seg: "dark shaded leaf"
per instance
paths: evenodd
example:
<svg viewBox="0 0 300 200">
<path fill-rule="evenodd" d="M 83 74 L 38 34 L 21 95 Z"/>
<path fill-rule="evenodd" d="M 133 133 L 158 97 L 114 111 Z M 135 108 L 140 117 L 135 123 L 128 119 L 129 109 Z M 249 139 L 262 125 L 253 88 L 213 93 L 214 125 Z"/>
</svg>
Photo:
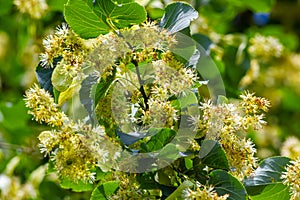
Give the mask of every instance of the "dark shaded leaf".
<svg viewBox="0 0 300 200">
<path fill-rule="evenodd" d="M 225 171 L 221 170 L 214 170 L 214 171 L 210 173 L 209 185 L 211 183 L 214 187 L 219 196 L 222 196 L 226 194 L 229 194 L 228 200 L 246 200 L 247 193 L 243 185 L 234 177 Z"/>
<path fill-rule="evenodd" d="M 95 116 L 95 112 L 94 114 L 95 108 L 94 98 L 95 94 L 92 91 L 92 87 L 97 83 L 98 77 L 96 74 L 92 73 L 82 82 L 80 92 L 79 90 L 80 101 L 84 106 L 88 112 L 92 124 L 96 123 L 95 122 L 94 119 L 96 119 Z"/>
<path fill-rule="evenodd" d="M 108 77 L 104 80 L 102 77 L 99 83 L 97 85 L 95 93 L 95 104 L 102 98 L 106 95 L 111 85 L 114 81 L 114 75 Z M 114 73 L 115 75 L 115 70 Z"/>
<path fill-rule="evenodd" d="M 145 137 L 147 135 L 144 133 L 124 133 L 119 130 L 116 130 L 116 134 L 120 137 L 120 141 L 121 140 L 123 144 L 128 145 L 130 145 Z"/>
<path fill-rule="evenodd" d="M 45 89 L 47 91 L 52 95 L 53 95 L 53 86 L 51 81 L 51 77 L 54 70 L 54 68 L 44 68 L 39 64 L 40 65 L 36 68 L 36 72 L 37 78 L 41 88 Z"/>
<path fill-rule="evenodd" d="M 201 163 L 210 167 L 220 169 L 224 169 L 229 170 L 229 166 L 227 158 L 225 153 L 219 142 L 212 140 L 204 140 L 201 146 L 200 152 L 199 154 L 201 161 Z"/>
<path fill-rule="evenodd" d="M 36 72 L 37 78 L 41 88 L 45 89 L 47 91 L 52 95 L 54 95 L 53 91 L 53 87 L 51 79 L 52 75 L 53 72 L 57 64 L 62 58 L 60 57 L 56 58 L 55 57 L 53 64 L 53 68 L 46 68 L 42 67 L 41 62 L 39 64 L 36 69 Z"/>
</svg>

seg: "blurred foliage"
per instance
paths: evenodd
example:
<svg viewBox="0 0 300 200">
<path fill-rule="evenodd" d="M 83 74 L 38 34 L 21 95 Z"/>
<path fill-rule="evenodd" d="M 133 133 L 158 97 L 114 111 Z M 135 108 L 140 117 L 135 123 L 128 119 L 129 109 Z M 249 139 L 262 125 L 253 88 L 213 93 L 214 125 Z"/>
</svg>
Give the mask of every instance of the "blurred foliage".
<svg viewBox="0 0 300 200">
<path fill-rule="evenodd" d="M 261 132 L 248 134 L 255 140 L 258 150 L 258 155 L 262 158 L 280 154 L 280 148 L 285 139 L 292 135 L 300 137 L 300 86 L 300 57 L 299 53 L 300 25 L 300 2 L 296 0 L 208 0 L 191 0 L 187 2 L 194 6 L 200 13 L 199 19 L 195 21 L 192 27 L 193 38 L 201 44 L 214 60 L 219 69 L 226 87 L 227 97 L 235 98 L 240 91 L 246 89 L 253 91 L 258 95 L 270 99 L 272 107 L 267 120 L 269 125 Z M 15 183 L 26 192 L 26 184 L 30 183 L 30 178 L 37 168 L 46 163 L 39 151 L 37 145 L 37 135 L 46 128 L 32 121 L 25 108 L 23 99 L 24 91 L 36 82 L 35 69 L 39 62 L 39 54 L 42 50 L 42 40 L 58 25 L 64 22 L 63 7 L 67 0 L 46 0 L 48 7 L 39 19 L 33 17 L 28 13 L 21 12 L 12 0 L 0 0 L 0 151 L 0 191 L 4 188 L 7 181 L 11 184 Z M 60 188 L 55 177 L 41 172 L 40 176 L 45 178 L 36 189 L 40 191 L 37 199 L 86 199 L 91 194 L 75 193 Z M 266 37 L 271 36 L 278 39 L 284 48 L 279 57 L 272 56 L 269 60 L 265 61 L 255 57 L 249 52 L 250 42 L 257 34 Z M 172 0 L 138 0 L 138 2 L 145 6 L 148 13 L 148 17 L 155 20 L 161 18 L 164 12 L 163 8 Z M 11 163 L 19 159 L 13 168 Z M 34 198 L 29 195 L 28 199 Z M 36 2 L 31 0 L 26 2 Z"/>
</svg>

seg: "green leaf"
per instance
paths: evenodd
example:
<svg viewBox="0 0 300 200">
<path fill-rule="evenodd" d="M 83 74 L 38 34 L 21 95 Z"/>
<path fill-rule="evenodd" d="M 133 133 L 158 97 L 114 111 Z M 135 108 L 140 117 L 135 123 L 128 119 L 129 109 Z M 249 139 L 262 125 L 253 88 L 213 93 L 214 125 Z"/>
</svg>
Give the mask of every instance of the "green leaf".
<svg viewBox="0 0 300 200">
<path fill-rule="evenodd" d="M 160 22 L 160 27 L 167 29 L 171 32 L 169 33 L 175 33 L 186 28 L 190 26 L 190 22 L 198 17 L 198 13 L 193 7 L 188 4 L 181 2 L 177 2 L 168 5 L 165 10 L 165 13 Z"/>
<path fill-rule="evenodd" d="M 219 196 L 222 196 L 226 194 L 229 194 L 228 200 L 246 200 L 246 196 L 247 194 L 245 189 L 243 185 L 234 177 L 225 171 L 221 170 L 215 170 L 210 173 L 209 185 L 211 183 L 214 187 Z"/>
<path fill-rule="evenodd" d="M 54 101 L 57 105 L 59 99 L 60 93 L 59 91 L 54 88 L 53 87 Z"/>
<path fill-rule="evenodd" d="M 197 64 L 197 63 L 199 59 L 199 57 L 197 58 L 199 52 L 196 48 L 196 44 L 194 40 L 187 36 L 183 34 L 176 34 L 176 38 L 177 42 L 175 47 L 172 50 L 178 60 L 188 66 Z M 193 60 L 197 60 L 197 61 L 193 61 Z"/>
<path fill-rule="evenodd" d="M 204 140 L 201 146 L 199 155 L 201 160 L 201 163 L 210 167 L 220 169 L 224 169 L 229 170 L 229 166 L 227 158 L 225 153 L 223 149 L 220 144 L 217 141 L 213 140 Z"/>
<path fill-rule="evenodd" d="M 80 181 L 77 183 L 75 183 L 71 181 L 67 178 L 65 178 L 61 180 L 60 185 L 62 188 L 66 189 L 70 189 L 75 192 L 91 191 L 93 188 L 93 184 L 87 183 L 83 183 L 85 182 Z"/>
<path fill-rule="evenodd" d="M 59 11 L 63 12 L 64 8 L 64 4 L 68 3 L 67 2 L 67 0 L 49 0 L 47 1 L 48 5 L 52 11 Z"/>
<path fill-rule="evenodd" d="M 168 128 L 165 128 L 160 130 L 153 136 L 152 136 L 150 140 L 145 144 L 145 148 L 147 152 L 150 152 L 158 150 L 162 148 L 172 140 L 176 134 L 177 133 L 173 130 Z"/>
<path fill-rule="evenodd" d="M 282 181 L 280 177 L 283 171 L 285 171 L 284 167 L 289 163 L 290 159 L 286 157 L 272 157 L 266 159 L 260 163 L 259 167 L 254 171 L 253 175 L 244 180 L 244 184 L 247 190 L 248 194 L 253 196 L 261 193 L 266 186 L 272 184 L 281 183 Z"/>
<path fill-rule="evenodd" d="M 229 102 L 228 98 L 226 96 L 220 95 L 219 95 L 217 99 L 217 105 L 226 104 L 230 103 Z"/>
<path fill-rule="evenodd" d="M 79 36 L 87 39 L 96 37 L 101 34 L 105 34 L 112 30 L 121 29 L 127 27 L 131 25 L 138 24 L 146 20 L 146 13 L 145 8 L 132 0 L 96 0 L 94 4 L 92 0 L 69 0 L 65 7 L 64 13 L 66 21 Z"/>
<path fill-rule="evenodd" d="M 281 183 L 277 183 L 279 184 L 274 184 L 268 185 L 266 186 L 261 194 L 255 196 L 251 196 L 251 200 L 290 200 L 290 197 L 289 186 L 284 185 Z"/>
<path fill-rule="evenodd" d="M 185 158 L 184 160 L 185 162 L 185 166 L 187 170 L 188 168 L 188 170 L 192 168 L 193 168 L 193 160 L 189 158 Z"/>
<path fill-rule="evenodd" d="M 205 50 L 209 50 L 210 47 L 213 43 L 213 41 L 206 35 L 198 33 L 195 34 L 194 35 L 193 33 L 192 38 L 200 44 Z"/>
<path fill-rule="evenodd" d="M 238 46 L 228 46 L 224 48 L 224 52 L 223 61 L 225 65 L 226 70 L 225 71 L 224 78 L 222 79 L 227 80 L 228 85 L 226 89 L 227 89 L 227 93 L 231 96 L 237 96 L 235 91 L 239 91 L 239 84 L 241 80 L 245 75 L 249 69 L 250 67 L 250 59 L 248 54 L 246 50 L 243 48 L 245 44 L 241 44 L 244 42 L 240 42 L 242 43 Z"/>
<path fill-rule="evenodd" d="M 187 180 L 185 181 L 170 195 L 166 200 L 182 199 L 182 193 L 184 189 L 185 191 L 185 189 L 193 186 L 194 184 L 190 181 Z"/>
<path fill-rule="evenodd" d="M 167 162 L 170 161 L 172 162 L 179 157 L 179 150 L 176 146 L 175 144 L 171 143 L 168 144 L 162 148 L 158 156 L 158 158 L 163 160 Z"/>
<path fill-rule="evenodd" d="M 64 70 L 63 71 L 64 67 L 63 65 L 57 65 L 52 74 L 51 81 L 54 88 L 60 92 L 63 92 L 67 90 L 71 84 L 73 79 L 71 75 L 70 75 L 68 71 Z"/>
<path fill-rule="evenodd" d="M 92 193 L 90 200 L 105 200 L 111 195 L 115 193 L 115 192 L 119 187 L 120 181 L 108 181 L 95 188 Z"/>
<path fill-rule="evenodd" d="M 101 78 L 101 79 L 96 88 L 95 99 L 95 100 L 96 105 L 98 101 L 106 95 L 111 85 L 114 81 L 115 75 L 116 70 L 114 70 L 113 75 L 108 77 L 105 79 Z"/>
<path fill-rule="evenodd" d="M 186 91 L 186 95 L 181 96 L 178 100 L 179 100 L 181 109 L 189 106 L 192 105 L 198 104 L 198 101 L 196 96 L 194 92 L 190 91 Z"/>
</svg>

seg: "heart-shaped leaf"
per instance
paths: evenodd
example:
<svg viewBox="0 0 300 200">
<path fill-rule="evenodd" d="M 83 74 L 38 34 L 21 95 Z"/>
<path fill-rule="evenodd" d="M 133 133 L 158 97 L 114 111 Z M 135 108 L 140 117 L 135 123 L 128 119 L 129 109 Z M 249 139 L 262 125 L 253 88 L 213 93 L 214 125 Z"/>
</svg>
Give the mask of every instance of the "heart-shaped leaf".
<svg viewBox="0 0 300 200">
<path fill-rule="evenodd" d="M 88 39 L 89 38 L 94 38 L 101 34 L 105 34 L 112 30 L 121 29 L 127 27 L 131 25 L 138 24 L 146 20 L 146 13 L 145 8 L 132 0 L 97 0 L 93 2 L 92 0 L 69 0 L 65 6 L 64 15 L 65 13 L 65 18 L 68 23 L 72 28 L 80 37 Z"/>
</svg>

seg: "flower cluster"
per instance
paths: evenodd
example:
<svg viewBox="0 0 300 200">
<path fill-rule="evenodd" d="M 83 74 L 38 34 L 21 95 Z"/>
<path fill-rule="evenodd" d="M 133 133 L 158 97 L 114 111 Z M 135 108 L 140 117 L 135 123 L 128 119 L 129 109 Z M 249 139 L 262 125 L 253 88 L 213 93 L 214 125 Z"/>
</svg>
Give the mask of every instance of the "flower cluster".
<svg viewBox="0 0 300 200">
<path fill-rule="evenodd" d="M 201 104 L 200 109 L 202 113 L 202 117 L 193 118 L 195 126 L 195 131 L 199 131 L 203 132 L 211 138 L 210 134 L 214 134 L 214 136 L 218 136 L 222 134 L 235 133 L 239 130 L 243 129 L 247 130 L 251 128 L 256 129 L 261 129 L 266 122 L 263 120 L 265 115 L 261 112 L 267 112 L 270 106 L 270 102 L 264 98 L 258 97 L 253 94 L 246 91 L 244 94 L 240 95 L 241 99 L 238 105 L 231 103 L 223 103 L 218 105 L 214 105 L 211 101 L 207 101 Z"/>
<path fill-rule="evenodd" d="M 290 160 L 290 164 L 286 167 L 286 171 L 284 172 L 283 173 L 281 177 L 283 180 L 283 184 L 290 186 L 291 196 L 291 200 L 298 200 L 300 197 L 300 162 L 299 157 L 297 160 L 291 161 Z"/>
<path fill-rule="evenodd" d="M 120 173 L 120 172 L 115 175 L 116 176 L 115 178 L 120 181 L 120 183 L 118 191 L 113 195 L 108 198 L 111 199 L 115 200 L 120 199 L 143 199 L 143 195 L 142 190 L 138 187 L 140 187 L 140 184 L 136 181 L 135 176 L 134 174 L 130 175 L 124 174 L 126 173 Z"/>
<path fill-rule="evenodd" d="M 289 136 L 282 145 L 281 150 L 281 155 L 284 156 L 288 157 L 292 159 L 298 159 L 296 158 L 300 157 L 300 141 L 297 137 L 293 136 Z"/>
<path fill-rule="evenodd" d="M 51 126 L 55 126 L 59 128 L 58 130 L 44 131 L 39 135 L 40 144 L 39 145 L 42 153 L 49 155 L 54 163 L 54 166 L 61 178 L 62 177 L 66 177 L 75 182 L 81 180 L 85 182 L 94 180 L 95 174 L 91 171 L 97 166 L 105 171 L 112 167 L 114 161 L 110 159 L 116 159 L 119 151 L 119 149 L 114 147 L 111 143 L 107 142 L 106 134 L 104 128 L 100 126 L 92 127 L 81 122 L 76 123 L 67 117 L 63 112 L 59 111 L 58 105 L 54 103 L 54 101 L 50 94 L 36 85 L 27 91 L 26 92 L 26 106 L 30 109 L 28 112 L 33 115 L 34 119 L 40 123 L 44 122 Z"/>
<path fill-rule="evenodd" d="M 191 69 L 189 69 L 181 67 L 180 69 L 176 70 L 175 70 L 169 66 L 168 65 L 165 61 L 159 60 L 160 61 L 153 62 L 153 66 L 155 73 L 155 78 L 154 83 L 160 86 L 154 88 L 154 93 L 157 94 L 162 94 L 162 98 L 166 98 L 166 99 L 171 96 L 174 95 L 184 94 L 185 90 L 190 89 L 194 85 L 197 78 L 194 71 Z M 157 98 L 161 98 L 161 95 L 157 95 Z"/>
<path fill-rule="evenodd" d="M 163 50 L 170 49 L 176 42 L 175 38 L 169 34 L 166 30 L 160 28 L 154 23 L 156 22 L 147 22 L 143 24 L 141 25 L 143 26 L 134 26 L 133 28 L 127 29 L 126 29 L 121 32 L 125 41 L 129 44 L 131 48 L 136 49 L 149 49 L 147 50 L 155 49 L 159 49 Z"/>
<path fill-rule="evenodd" d="M 39 88 L 39 87 L 36 83 L 33 87 L 26 91 L 25 98 L 26 103 L 26 107 L 30 109 L 29 110 L 28 113 L 32 115 L 37 122 L 41 123 L 45 123 L 51 126 L 58 126 L 58 127 L 62 126 L 65 122 L 69 120 L 65 113 L 59 110 L 58 105 L 54 103 L 54 99 L 52 97 L 48 92 L 43 89 Z"/>
<path fill-rule="evenodd" d="M 241 138 L 236 135 L 222 135 L 220 139 L 220 143 L 221 143 L 223 148 L 226 153 L 231 170 L 230 173 L 240 180 L 243 180 L 245 176 L 249 176 L 257 166 L 257 159 L 255 156 L 256 150 L 253 143 L 250 139 L 246 140 L 245 138 Z"/>
<path fill-rule="evenodd" d="M 263 111 L 263 112 L 267 112 L 270 106 L 270 102 L 264 98 L 258 97 L 253 94 L 246 91 L 243 95 L 239 96 L 242 98 L 240 105 L 245 115 L 242 120 L 242 124 L 244 129 L 246 129 L 253 128 L 257 130 L 262 128 L 262 127 L 266 122 L 262 119 L 264 119 L 264 114 L 260 113 Z"/>
<path fill-rule="evenodd" d="M 121 57 L 125 56 L 126 53 L 131 51 L 130 50 L 128 46 L 124 40 L 114 33 L 109 33 L 109 34 L 97 36 L 96 42 L 92 51 L 89 55 L 87 59 L 90 64 L 96 69 L 100 76 L 106 77 L 112 74 L 113 67 L 116 60 Z"/>
<path fill-rule="evenodd" d="M 94 128 L 90 125 L 87 125 L 81 122 L 76 123 L 70 122 L 63 126 L 60 130 L 44 131 L 39 136 L 40 143 L 39 146 L 42 152 L 46 153 L 46 155 L 50 155 L 51 159 L 54 163 L 54 167 L 60 177 L 67 178 L 74 182 L 82 181 L 85 182 L 93 182 L 95 178 L 95 174 L 93 171 L 97 165 L 99 167 L 104 171 L 106 171 L 112 167 L 112 159 L 117 159 L 117 151 L 113 147 L 107 140 L 104 128 L 100 126 Z"/>
<path fill-rule="evenodd" d="M 25 14 L 25 13 L 30 15 L 32 18 L 39 19 L 44 15 L 48 8 L 48 6 L 45 0 L 14 0 L 14 3 L 20 11 L 20 12 Z"/>
<path fill-rule="evenodd" d="M 196 182 L 195 188 L 191 189 L 192 188 L 186 188 L 182 193 L 182 199 L 187 200 L 226 200 L 229 196 L 228 194 L 221 196 L 219 196 L 212 186 L 207 187 L 209 186 L 202 185 L 198 182 Z"/>
<path fill-rule="evenodd" d="M 148 100 L 149 110 L 146 111 L 142 111 L 143 115 L 140 120 L 141 121 L 145 124 L 150 124 L 151 127 L 157 128 L 168 127 L 172 127 L 174 123 L 174 122 L 178 120 L 177 111 L 171 104 L 169 101 L 160 101 L 159 99 L 151 98 Z"/>
<path fill-rule="evenodd" d="M 283 46 L 279 41 L 277 38 L 270 36 L 266 37 L 259 34 L 258 34 L 251 38 L 250 41 L 250 46 L 248 49 L 248 50 L 250 54 L 253 58 L 256 58 L 263 62 L 267 62 L 271 60 L 273 58 L 279 58 L 283 53 Z"/>
<path fill-rule="evenodd" d="M 236 106 L 232 104 L 227 104 L 213 105 L 212 101 L 208 101 L 200 104 L 202 105 L 199 107 L 202 112 L 202 117 L 198 116 L 192 119 L 194 123 L 195 127 L 193 131 L 202 132 L 206 135 L 206 137 L 210 139 L 214 139 L 218 138 L 221 134 L 228 134 L 236 132 L 240 127 L 241 116 L 239 115 L 238 110 Z"/>
<path fill-rule="evenodd" d="M 136 25 L 128 29 L 119 30 L 118 32 L 114 33 L 112 32 L 108 34 L 104 35 L 100 35 L 96 40 L 93 50 L 90 54 L 88 58 L 90 64 L 95 67 L 101 76 L 105 77 L 112 74 L 113 66 L 115 66 L 115 62 L 117 59 L 121 59 L 120 65 L 116 69 L 122 74 L 127 69 L 124 65 L 128 64 L 130 61 L 134 60 L 138 62 L 142 62 L 147 58 L 151 57 L 155 54 L 155 50 L 159 49 L 165 51 L 171 48 L 176 42 L 173 36 L 172 36 L 165 31 L 159 29 L 154 23 L 150 23 L 146 22 L 140 26 Z"/>
<path fill-rule="evenodd" d="M 195 126 L 194 131 L 200 132 L 204 136 L 209 139 L 219 139 L 227 155 L 230 167 L 232 168 L 232 174 L 241 180 L 245 176 L 250 174 L 257 165 L 257 160 L 254 156 L 256 152 L 254 145 L 251 140 L 247 140 L 243 137 L 239 137 L 237 133 L 241 131 L 246 131 L 251 128 L 256 129 L 260 129 L 265 122 L 263 119 L 264 118 L 263 111 L 266 112 L 270 106 L 270 102 L 263 98 L 254 96 L 254 94 L 247 92 L 240 96 L 242 100 L 237 105 L 230 103 L 225 103 L 214 105 L 210 100 L 201 104 L 200 109 L 202 115 L 197 117 L 193 117 L 192 120 Z"/>
<path fill-rule="evenodd" d="M 43 42 L 44 47 L 46 51 L 40 55 L 41 65 L 46 68 L 53 67 L 55 62 L 57 62 L 57 67 L 60 66 L 62 72 L 59 72 L 70 76 L 72 78 L 77 76 L 81 71 L 81 66 L 87 53 L 90 51 L 90 47 L 78 36 L 71 30 L 69 28 L 66 23 L 57 28 L 54 34 L 48 36 Z"/>
</svg>

